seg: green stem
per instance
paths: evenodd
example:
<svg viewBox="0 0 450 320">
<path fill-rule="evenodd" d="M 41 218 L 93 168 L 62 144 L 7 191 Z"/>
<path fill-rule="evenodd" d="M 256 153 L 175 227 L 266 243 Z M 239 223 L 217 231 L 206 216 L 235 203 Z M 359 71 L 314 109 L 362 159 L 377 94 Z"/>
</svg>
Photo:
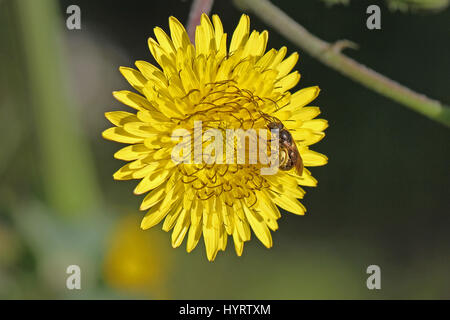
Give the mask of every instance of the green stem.
<svg viewBox="0 0 450 320">
<path fill-rule="evenodd" d="M 339 41 L 335 44 L 328 43 L 315 36 L 277 7 L 267 0 L 234 0 L 237 6 L 243 9 L 249 9 L 261 19 L 278 31 L 284 36 L 315 58 L 330 67 L 372 90 L 393 100 L 431 119 L 450 127 L 450 108 L 437 101 L 415 92 L 408 88 L 342 54 L 340 50 L 349 44 L 344 41 Z"/>
<path fill-rule="evenodd" d="M 67 65 L 62 54 L 62 30 L 66 27 L 64 20 L 60 19 L 56 0 L 15 0 L 14 6 L 19 22 L 28 81 L 26 85 L 31 91 L 27 93 L 31 105 L 34 109 L 35 128 L 40 145 L 40 166 L 47 199 L 51 207 L 58 213 L 66 216 L 77 217 L 97 208 L 99 201 L 100 194 L 92 164 L 91 155 L 81 130 L 74 103 L 69 94 L 68 75 Z"/>
</svg>

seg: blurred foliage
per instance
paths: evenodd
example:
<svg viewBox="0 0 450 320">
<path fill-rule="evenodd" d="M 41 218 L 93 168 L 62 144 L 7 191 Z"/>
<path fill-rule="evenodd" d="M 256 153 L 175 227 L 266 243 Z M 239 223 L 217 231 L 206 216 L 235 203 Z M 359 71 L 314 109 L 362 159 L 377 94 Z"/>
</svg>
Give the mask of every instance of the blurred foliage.
<svg viewBox="0 0 450 320">
<path fill-rule="evenodd" d="M 410 11 L 414 12 L 421 11 L 439 11 L 443 10 L 447 8 L 449 4 L 449 0 L 389 0 L 388 3 L 389 7 L 393 10 Z"/>
<path fill-rule="evenodd" d="M 387 2 L 388 6 L 391 10 L 410 11 L 414 12 L 423 11 L 439 11 L 443 10 L 449 6 L 449 0 L 384 0 Z M 343 4 L 348 5 L 350 2 L 350 0 L 320 0 L 331 6 L 339 4 Z"/>
<path fill-rule="evenodd" d="M 348 2 L 351 0 L 320 0 L 326 3 L 327 5 L 331 6 L 335 5 L 342 4 L 346 5 L 350 3 Z"/>
<path fill-rule="evenodd" d="M 69 84 L 65 77 L 68 72 L 66 57 L 62 52 L 61 39 L 62 30 L 59 26 L 58 9 L 57 2 L 50 0 L 37 1 L 29 0 L 18 0 L 12 6 L 13 14 L 17 17 L 19 34 L 25 66 L 26 83 L 29 90 L 29 98 L 27 102 L 34 112 L 35 125 L 39 144 L 40 170 L 45 179 L 43 184 L 47 201 L 61 214 L 68 216 L 79 215 L 87 209 L 94 209 L 102 199 L 97 185 L 96 175 L 92 165 L 91 154 L 86 143 L 83 130 L 78 119 L 79 115 L 73 105 L 77 103 L 69 94 Z"/>
<path fill-rule="evenodd" d="M 319 188 L 308 191 L 305 198 L 308 214 L 303 217 L 284 214 L 274 238 L 274 248 L 267 250 L 254 238 L 246 247 L 243 257 L 237 258 L 231 246 L 213 263 L 206 262 L 203 243 L 191 254 L 171 248 L 170 236 L 157 228 L 144 232 L 139 229 L 138 198 L 131 193 L 135 182 L 114 183 L 111 174 L 123 164 L 112 157 L 118 146 L 101 140 L 100 134 L 108 125 L 101 113 L 112 107 L 121 108 L 111 95 L 112 90 L 130 89 L 117 70 L 120 65 L 131 66 L 136 59 L 151 60 L 145 41 L 155 25 L 167 30 L 167 17 L 172 14 L 186 22 L 190 1 L 110 1 L 106 10 L 103 2 L 83 0 L 0 0 L 0 120 L 0 284 L 0 298 L 68 299 L 91 298 L 197 299 L 404 298 L 450 298 L 450 279 L 448 193 L 449 132 L 360 88 L 304 55 L 297 66 L 303 75 L 301 86 L 321 84 L 322 92 L 318 102 L 331 126 L 318 150 L 330 155 L 330 165 L 312 171 L 319 181 Z M 448 58 L 443 53 L 449 50 L 449 42 L 442 41 L 448 34 L 449 11 L 432 17 L 384 16 L 386 32 L 369 33 L 355 15 L 364 12 L 359 1 L 352 1 L 347 8 L 324 10 L 322 2 L 312 1 L 279 1 L 281 7 L 316 31 L 331 38 L 348 37 L 360 44 L 360 53 L 367 62 L 443 100 L 448 100 Z M 235 27 L 240 14 L 229 1 L 216 1 L 213 11 L 222 15 L 226 31 Z M 82 30 L 70 32 L 65 27 L 65 7 L 77 3 L 82 9 Z M 382 291 L 367 291 L 365 267 L 378 263 L 382 269 Z M 82 290 L 66 290 L 66 266 L 78 264 L 82 271 Z M 270 29 L 270 47 L 292 46 Z M 252 16 L 252 28 L 260 30 L 268 28 Z M 417 47 L 419 37 L 423 43 Z"/>
<path fill-rule="evenodd" d="M 171 270 L 168 257 L 172 251 L 163 251 L 161 243 L 167 239 L 161 239 L 161 234 L 156 232 L 142 232 L 139 228 L 135 228 L 140 224 L 140 218 L 133 214 L 129 214 L 118 220 L 114 229 L 108 237 L 107 251 L 103 266 L 105 281 L 115 289 L 133 294 L 140 294 L 149 298 L 168 299 L 167 291 L 165 288 L 168 276 Z"/>
</svg>

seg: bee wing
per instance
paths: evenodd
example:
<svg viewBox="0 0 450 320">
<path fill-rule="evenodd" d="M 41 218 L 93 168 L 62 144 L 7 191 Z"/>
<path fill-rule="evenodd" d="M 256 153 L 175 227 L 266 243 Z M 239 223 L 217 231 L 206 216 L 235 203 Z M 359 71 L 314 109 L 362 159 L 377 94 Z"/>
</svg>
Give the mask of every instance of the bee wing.
<svg viewBox="0 0 450 320">
<path fill-rule="evenodd" d="M 299 176 L 302 176 L 303 168 L 303 161 L 297 147 L 295 142 L 293 140 L 292 144 L 292 148 L 291 148 L 296 154 L 297 159 L 296 159 L 295 163 L 295 167 L 296 171 Z"/>
<path fill-rule="evenodd" d="M 297 162 L 295 167 L 296 169 L 297 174 L 301 177 L 303 172 L 303 162 L 301 157 L 299 154 L 299 160 Z"/>
</svg>

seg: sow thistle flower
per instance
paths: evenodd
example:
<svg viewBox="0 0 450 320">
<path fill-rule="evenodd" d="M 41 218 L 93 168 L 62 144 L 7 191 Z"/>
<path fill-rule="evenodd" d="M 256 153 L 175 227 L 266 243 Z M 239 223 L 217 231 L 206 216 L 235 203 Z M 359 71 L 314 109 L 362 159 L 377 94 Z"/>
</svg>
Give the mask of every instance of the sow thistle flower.
<svg viewBox="0 0 450 320">
<path fill-rule="evenodd" d="M 112 93 L 117 100 L 132 108 L 135 112 L 114 111 L 106 113 L 106 118 L 115 126 L 104 131 L 103 138 L 129 145 L 118 151 L 114 158 L 130 161 L 113 175 L 116 180 L 142 179 L 133 192 L 138 195 L 147 193 L 139 209 L 148 211 L 142 221 L 141 228 L 148 229 L 163 221 L 162 230 L 172 231 L 172 247 L 180 246 L 187 234 L 187 251 L 191 253 L 203 235 L 208 260 L 214 260 L 219 250 L 225 250 L 228 236 L 232 236 L 237 256 L 242 255 L 244 242 L 251 239 L 251 230 L 268 249 L 273 245 L 270 230 L 277 231 L 280 208 L 301 216 L 307 211 L 299 201 L 306 194 L 300 186 L 316 186 L 317 182 L 306 168 L 299 175 L 295 170 L 279 171 L 272 175 L 261 175 L 262 164 L 216 163 L 181 163 L 172 160 L 172 152 L 179 142 L 172 138 L 172 133 L 179 128 L 194 133 L 194 124 L 201 120 L 204 130 L 212 128 L 224 131 L 230 129 L 267 129 L 269 119 L 280 121 L 291 134 L 305 167 L 324 165 L 328 162 L 326 156 L 310 150 L 309 146 L 321 140 L 327 125 L 327 120 L 314 119 L 320 112 L 318 107 L 306 106 L 319 95 L 319 87 L 309 87 L 291 94 L 289 90 L 299 82 L 300 73 L 291 71 L 299 58 L 296 52 L 286 58 L 287 48 L 266 50 L 268 31 L 250 33 L 250 23 L 248 15 L 242 16 L 228 46 L 227 35 L 217 14 L 210 19 L 204 14 L 195 34 L 195 45 L 191 43 L 183 25 L 174 17 L 169 17 L 170 37 L 160 28 L 153 29 L 156 39 L 150 38 L 148 42 L 150 50 L 159 67 L 144 61 L 136 61 L 137 70 L 121 66 L 120 71 L 139 94 L 128 91 L 119 91 Z M 203 140 L 201 147 L 206 148 L 209 142 Z"/>
</svg>

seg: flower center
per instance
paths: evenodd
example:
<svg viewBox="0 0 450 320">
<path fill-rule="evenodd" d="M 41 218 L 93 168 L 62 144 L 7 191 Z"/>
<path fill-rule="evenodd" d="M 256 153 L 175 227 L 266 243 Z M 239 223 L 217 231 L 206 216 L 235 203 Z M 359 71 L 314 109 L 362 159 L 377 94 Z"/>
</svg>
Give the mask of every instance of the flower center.
<svg viewBox="0 0 450 320">
<path fill-rule="evenodd" d="M 239 137 L 228 140 L 227 135 L 230 130 L 258 133 L 258 129 L 267 129 L 267 119 L 261 110 L 266 102 L 261 98 L 253 95 L 250 91 L 238 88 L 232 80 L 205 84 L 202 90 L 193 90 L 183 98 L 190 104 L 192 112 L 182 119 L 178 119 L 178 127 L 186 129 L 191 132 L 193 137 L 192 154 L 195 154 L 194 145 L 200 141 L 202 152 L 218 137 L 205 140 L 204 133 L 211 129 L 218 131 L 223 139 L 223 150 L 214 150 L 214 155 L 217 160 L 217 153 L 221 153 L 221 159 L 228 159 L 221 162 L 182 163 L 178 165 L 178 169 L 182 176 L 183 183 L 190 184 L 198 199 L 205 200 L 215 196 L 217 197 L 227 194 L 233 199 L 242 199 L 251 205 L 256 202 L 255 191 L 268 187 L 268 183 L 260 173 L 262 163 L 249 161 L 252 155 L 258 153 L 258 141 L 251 142 L 252 138 L 248 136 L 244 137 L 245 155 L 246 159 L 242 162 L 237 161 L 229 162 L 227 152 L 233 151 L 234 161 L 238 155 L 238 143 L 242 143 Z M 195 129 L 201 123 L 202 134 L 196 136 Z M 231 207 L 233 202 L 227 202 L 228 195 L 224 195 L 225 202 Z M 270 139 L 267 139 L 267 145 L 270 149 Z"/>
</svg>

